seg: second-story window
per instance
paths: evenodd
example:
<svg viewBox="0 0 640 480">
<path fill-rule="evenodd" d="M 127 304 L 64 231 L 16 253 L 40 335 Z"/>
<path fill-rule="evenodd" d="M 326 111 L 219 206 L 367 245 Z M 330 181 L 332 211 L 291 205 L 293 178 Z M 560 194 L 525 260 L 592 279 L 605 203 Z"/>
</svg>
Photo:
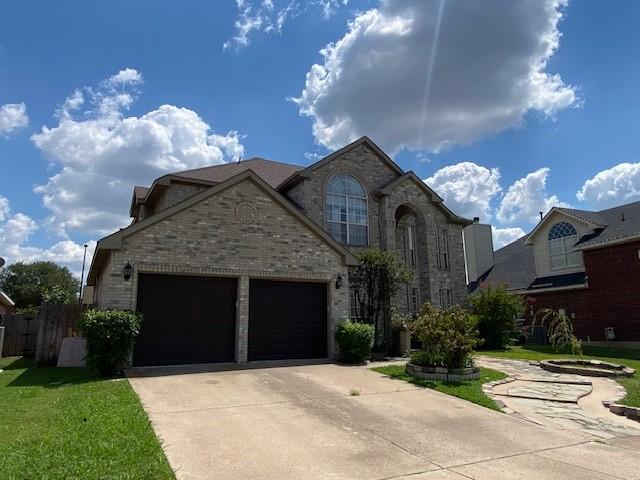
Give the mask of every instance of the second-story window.
<svg viewBox="0 0 640 480">
<path fill-rule="evenodd" d="M 442 249 L 442 268 L 446 269 L 450 269 L 450 259 L 449 252 L 448 237 L 448 233 L 447 229 L 442 229 L 442 241 L 441 245 Z"/>
<path fill-rule="evenodd" d="M 342 243 L 355 246 L 366 246 L 368 242 L 368 211 L 366 191 L 360 182 L 350 175 L 346 174 L 337 174 L 329 180 L 326 190 L 326 216 L 327 230 L 333 238 Z"/>
<path fill-rule="evenodd" d="M 415 225 L 407 225 L 407 264 L 411 267 L 416 267 L 416 244 Z"/>
<path fill-rule="evenodd" d="M 552 226 L 549 232 L 548 237 L 549 250 L 551 265 L 552 269 L 558 269 L 578 266 L 581 265 L 581 259 L 580 252 L 574 250 L 574 245 L 578 240 L 578 236 L 577 232 L 573 226 L 566 222 L 560 222 Z"/>
</svg>

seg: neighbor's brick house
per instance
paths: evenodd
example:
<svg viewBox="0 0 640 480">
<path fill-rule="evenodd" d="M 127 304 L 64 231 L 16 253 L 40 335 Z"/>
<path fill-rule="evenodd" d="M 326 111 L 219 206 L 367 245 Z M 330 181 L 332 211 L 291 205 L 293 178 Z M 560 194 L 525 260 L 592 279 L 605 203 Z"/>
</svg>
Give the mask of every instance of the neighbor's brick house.
<svg viewBox="0 0 640 480">
<path fill-rule="evenodd" d="M 334 332 L 337 323 L 351 316 L 347 268 L 356 264 L 355 252 L 363 248 L 378 248 L 396 252 L 398 259 L 415 272 L 413 280 L 404 286 L 393 302 L 399 309 L 414 313 L 426 300 L 442 307 L 465 301 L 466 289 L 462 228 L 471 222 L 456 215 L 445 207 L 441 198 L 412 172 L 405 172 L 369 139 L 365 137 L 305 168 L 259 158 L 176 173 L 157 178 L 150 187 L 135 187 L 131 207 L 132 225 L 98 241 L 87 282 L 93 288 L 96 307 L 139 310 L 146 316 L 134 355 L 134 363 L 147 364 L 292 358 L 334 357 L 335 353 Z"/>
<path fill-rule="evenodd" d="M 470 290 L 475 292 L 482 283 L 506 284 L 511 290 L 522 294 L 528 302 L 527 316 L 529 318 L 542 308 L 562 309 L 572 318 L 576 336 L 584 341 L 605 342 L 607 331 L 614 336 L 608 340 L 620 345 L 636 346 L 640 344 L 640 201 L 597 212 L 555 207 L 547 214 L 530 234 L 493 253 L 491 267 L 470 284 Z M 466 228 L 478 230 L 486 227 L 475 224 Z"/>
</svg>

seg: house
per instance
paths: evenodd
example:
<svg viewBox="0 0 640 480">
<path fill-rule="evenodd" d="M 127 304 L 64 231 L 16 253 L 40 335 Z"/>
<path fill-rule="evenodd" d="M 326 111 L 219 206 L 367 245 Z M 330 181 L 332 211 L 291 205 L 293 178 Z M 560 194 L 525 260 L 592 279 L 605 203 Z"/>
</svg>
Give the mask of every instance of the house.
<svg viewBox="0 0 640 480">
<path fill-rule="evenodd" d="M 0 289 L 0 317 L 7 314 L 13 313 L 15 310 L 15 304 L 9 296 L 4 292 Z"/>
<path fill-rule="evenodd" d="M 506 284 L 507 288 L 524 296 L 529 306 L 527 314 L 529 318 L 542 308 L 563 309 L 573 321 L 576 336 L 586 342 L 598 343 L 607 342 L 623 346 L 640 346 L 640 201 L 597 212 L 555 207 L 543 218 L 529 234 L 494 252 L 469 249 L 471 263 L 478 263 L 477 255 L 490 263 L 478 276 L 470 276 L 469 291 L 474 292 L 483 284 Z M 472 231 L 470 238 L 485 237 L 491 226 L 475 223 L 465 228 L 465 236 Z"/>
<path fill-rule="evenodd" d="M 144 314 L 144 322 L 134 350 L 133 364 L 140 365 L 335 357 L 334 331 L 337 323 L 352 316 L 348 269 L 358 263 L 355 255 L 361 248 L 378 248 L 396 252 L 397 258 L 414 271 L 413 278 L 394 299 L 394 304 L 403 311 L 416 313 L 421 303 L 428 301 L 443 306 L 464 302 L 467 294 L 462 235 L 462 228 L 471 222 L 450 212 L 440 197 L 412 172 L 406 172 L 366 136 L 308 166 L 297 166 L 258 158 L 169 174 L 156 179 L 149 187 L 135 187 L 131 203 L 132 225 L 98 241 L 86 283 L 93 288 L 95 307 L 139 310 Z"/>
</svg>

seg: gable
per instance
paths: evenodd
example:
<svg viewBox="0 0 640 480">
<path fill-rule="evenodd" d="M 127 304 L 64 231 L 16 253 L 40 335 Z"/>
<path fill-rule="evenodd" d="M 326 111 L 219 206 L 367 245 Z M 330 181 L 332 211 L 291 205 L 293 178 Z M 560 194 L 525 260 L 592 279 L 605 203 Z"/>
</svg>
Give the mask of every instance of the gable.
<svg viewBox="0 0 640 480">
<path fill-rule="evenodd" d="M 600 225 L 592 223 L 585 219 L 572 214 L 554 206 L 543 218 L 530 233 L 526 241 L 530 245 L 537 241 L 538 237 L 543 238 L 546 242 L 548 233 L 551 227 L 557 223 L 562 222 L 567 222 L 573 225 L 576 230 L 578 231 L 579 237 L 590 233 L 595 228 L 599 227 Z"/>
</svg>

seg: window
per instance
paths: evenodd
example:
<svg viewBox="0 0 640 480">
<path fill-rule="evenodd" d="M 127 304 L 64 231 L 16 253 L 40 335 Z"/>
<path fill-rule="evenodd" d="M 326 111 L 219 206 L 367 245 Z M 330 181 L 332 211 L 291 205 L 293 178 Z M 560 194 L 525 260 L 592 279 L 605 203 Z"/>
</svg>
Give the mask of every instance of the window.
<svg viewBox="0 0 640 480">
<path fill-rule="evenodd" d="M 418 293 L 417 288 L 413 287 L 411 290 L 411 311 L 413 314 L 417 314 L 419 309 Z"/>
<path fill-rule="evenodd" d="M 415 225 L 407 225 L 407 264 L 412 267 L 416 267 L 416 248 Z"/>
<path fill-rule="evenodd" d="M 333 238 L 342 243 L 357 246 L 364 246 L 368 244 L 368 213 L 366 192 L 363 186 L 352 176 L 345 174 L 339 174 L 332 177 L 328 183 L 326 191 L 326 212 L 327 230 Z"/>
<path fill-rule="evenodd" d="M 448 242 L 448 233 L 447 229 L 442 229 L 442 268 L 449 269 L 450 265 L 449 253 Z"/>
<path fill-rule="evenodd" d="M 580 252 L 574 251 L 574 246 L 578 239 L 577 233 L 574 227 L 570 224 L 566 222 L 561 222 L 552 226 L 549 232 L 548 237 L 549 250 L 551 265 L 552 269 L 558 269 L 578 266 L 581 265 L 581 259 Z"/>
<path fill-rule="evenodd" d="M 446 296 L 447 308 L 452 307 L 453 305 L 453 299 L 452 290 L 448 289 L 446 291 Z"/>
</svg>

